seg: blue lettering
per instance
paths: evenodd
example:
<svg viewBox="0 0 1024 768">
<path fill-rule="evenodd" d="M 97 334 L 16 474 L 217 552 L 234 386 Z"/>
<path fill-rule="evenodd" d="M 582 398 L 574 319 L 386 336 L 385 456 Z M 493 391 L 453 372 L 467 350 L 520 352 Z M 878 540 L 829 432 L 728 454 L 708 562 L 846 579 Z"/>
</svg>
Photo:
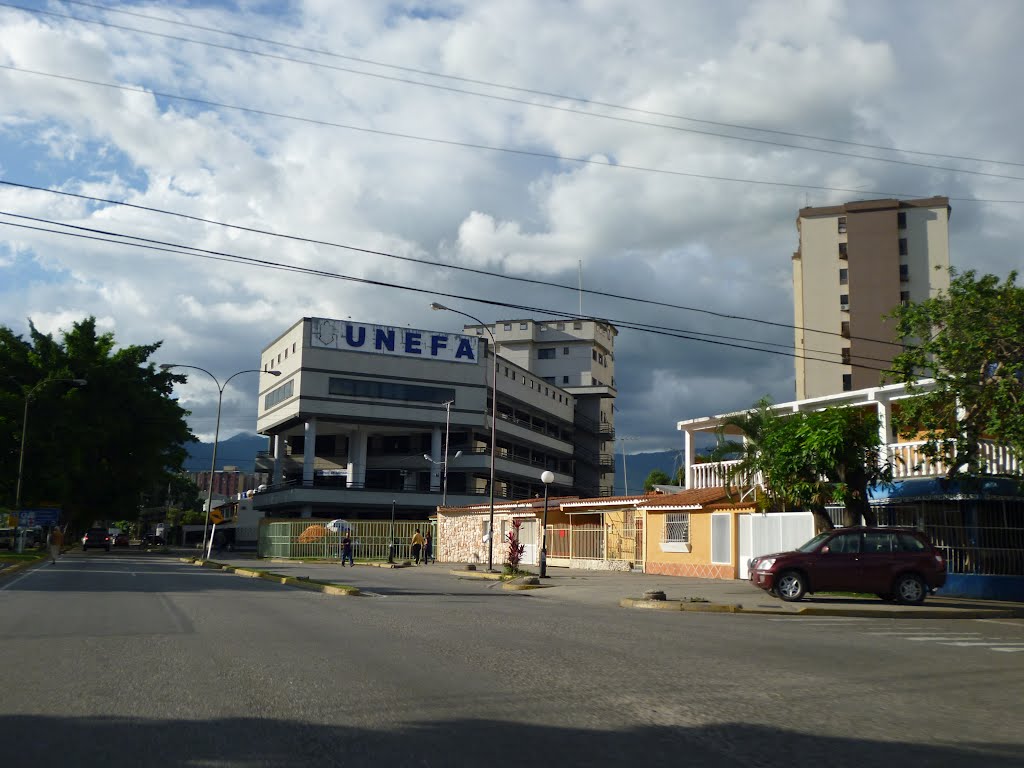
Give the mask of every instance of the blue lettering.
<svg viewBox="0 0 1024 768">
<path fill-rule="evenodd" d="M 459 345 L 455 355 L 456 360 L 466 356 L 470 360 L 475 360 L 475 353 L 471 339 L 462 338 L 464 339 L 460 339 Z"/>
<path fill-rule="evenodd" d="M 395 350 L 395 333 L 394 329 L 386 329 L 376 328 L 375 349 L 380 350 L 385 347 L 392 352 Z"/>
<path fill-rule="evenodd" d="M 353 336 L 353 325 L 346 325 L 346 341 L 349 346 L 354 347 L 360 347 L 365 344 L 366 330 L 363 326 L 358 327 L 358 341 Z"/>
<path fill-rule="evenodd" d="M 422 354 L 422 351 L 420 347 L 421 339 L 421 334 L 419 333 L 407 331 L 404 338 L 404 344 L 405 352 L 409 354 Z"/>
<path fill-rule="evenodd" d="M 431 355 L 436 357 L 440 349 L 444 349 L 447 348 L 447 335 L 431 335 Z"/>
</svg>

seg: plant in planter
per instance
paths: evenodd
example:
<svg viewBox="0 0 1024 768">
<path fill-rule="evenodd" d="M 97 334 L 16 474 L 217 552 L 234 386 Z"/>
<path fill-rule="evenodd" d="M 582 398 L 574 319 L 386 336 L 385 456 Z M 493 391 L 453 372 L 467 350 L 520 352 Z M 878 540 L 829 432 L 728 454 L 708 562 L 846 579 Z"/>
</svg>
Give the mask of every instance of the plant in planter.
<svg viewBox="0 0 1024 768">
<path fill-rule="evenodd" d="M 512 530 L 506 534 L 506 540 L 508 547 L 504 569 L 506 575 L 515 575 L 520 573 L 519 566 L 525 551 L 525 545 L 520 543 L 519 538 L 519 534 L 521 526 L 521 521 L 513 519 L 512 524 Z"/>
</svg>

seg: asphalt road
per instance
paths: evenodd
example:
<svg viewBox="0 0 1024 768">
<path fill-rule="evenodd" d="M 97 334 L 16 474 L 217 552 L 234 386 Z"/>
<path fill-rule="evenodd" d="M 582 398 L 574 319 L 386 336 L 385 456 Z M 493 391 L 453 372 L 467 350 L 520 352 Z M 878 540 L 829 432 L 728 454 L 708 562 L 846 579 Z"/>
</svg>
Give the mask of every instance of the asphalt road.
<svg viewBox="0 0 1024 768">
<path fill-rule="evenodd" d="M 504 592 L 492 582 L 459 580 L 441 571 L 353 569 L 343 579 L 374 593 L 359 597 L 326 596 L 132 552 L 88 552 L 0 581 L 0 638 L 5 663 L 0 692 L 0 765 L 7 766 L 525 766 L 867 766 L 901 764 L 928 766 L 1024 766 L 1024 730 L 1019 723 L 1024 681 L 1024 622 L 811 618 L 623 610 L 610 601 L 571 599 L 555 590 Z"/>
</svg>

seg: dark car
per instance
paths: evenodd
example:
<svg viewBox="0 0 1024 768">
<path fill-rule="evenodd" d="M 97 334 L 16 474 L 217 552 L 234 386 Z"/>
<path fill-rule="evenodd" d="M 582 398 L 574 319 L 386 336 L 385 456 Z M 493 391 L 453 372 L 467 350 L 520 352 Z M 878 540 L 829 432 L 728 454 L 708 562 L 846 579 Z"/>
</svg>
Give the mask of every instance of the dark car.
<svg viewBox="0 0 1024 768">
<path fill-rule="evenodd" d="M 163 546 L 166 542 L 162 536 L 150 533 L 143 536 L 142 542 L 144 546 Z"/>
<path fill-rule="evenodd" d="M 83 535 L 82 542 L 83 551 L 87 551 L 90 548 L 103 548 L 110 552 L 112 544 L 112 538 L 107 530 L 102 528 L 91 528 Z"/>
<path fill-rule="evenodd" d="M 128 547 L 130 543 L 128 534 L 123 532 L 119 532 L 114 536 L 113 541 L 113 546 L 118 547 Z"/>
<path fill-rule="evenodd" d="M 921 604 L 928 593 L 943 586 L 946 580 L 946 564 L 943 556 L 921 532 L 908 529 L 863 527 L 849 527 L 821 533 L 794 551 L 759 556 L 750 560 L 750 579 L 753 584 L 786 601 L 799 601 L 805 594 L 826 591 L 874 593 L 884 600 L 910 604 Z"/>
</svg>

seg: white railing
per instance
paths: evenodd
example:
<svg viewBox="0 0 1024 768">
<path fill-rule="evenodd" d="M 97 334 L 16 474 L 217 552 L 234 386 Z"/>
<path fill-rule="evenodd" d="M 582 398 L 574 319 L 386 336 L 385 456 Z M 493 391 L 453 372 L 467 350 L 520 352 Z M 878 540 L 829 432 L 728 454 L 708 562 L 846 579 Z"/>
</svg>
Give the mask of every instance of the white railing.
<svg viewBox="0 0 1024 768">
<path fill-rule="evenodd" d="M 924 441 L 891 443 L 885 448 L 893 464 L 893 474 L 896 479 L 915 477 L 932 477 L 944 475 L 950 469 L 945 459 L 930 460 L 921 451 Z M 979 444 L 980 457 L 984 461 L 987 474 L 1002 475 L 1024 473 L 1024 463 L 1006 445 L 990 440 L 981 440 Z M 691 465 L 688 488 L 697 489 L 723 486 L 730 470 L 739 464 L 739 460 L 712 462 Z M 734 478 L 731 484 L 739 486 L 757 485 L 763 482 L 759 473 L 752 478 L 746 478 L 741 482 L 740 478 Z"/>
</svg>

